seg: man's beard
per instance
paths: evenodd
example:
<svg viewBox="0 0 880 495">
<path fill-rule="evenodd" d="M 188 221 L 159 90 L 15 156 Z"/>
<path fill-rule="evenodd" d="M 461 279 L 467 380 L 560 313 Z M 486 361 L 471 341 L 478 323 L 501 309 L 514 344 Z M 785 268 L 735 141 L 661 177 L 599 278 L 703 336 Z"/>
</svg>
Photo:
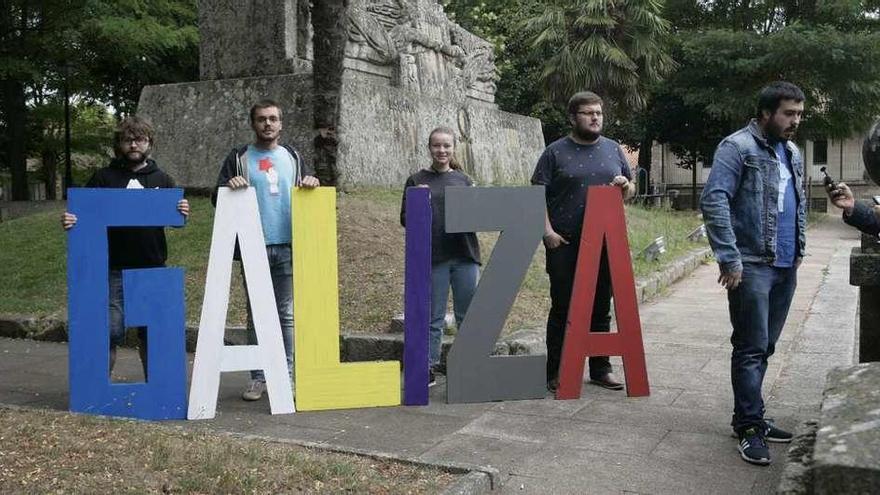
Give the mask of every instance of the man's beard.
<svg viewBox="0 0 880 495">
<path fill-rule="evenodd" d="M 270 137 L 268 137 L 262 132 L 257 133 L 257 138 L 258 142 L 263 143 L 270 143 L 274 141 L 280 137 L 280 132 L 275 132 L 271 133 Z"/>
<path fill-rule="evenodd" d="M 772 120 L 767 127 L 766 132 L 767 130 L 768 138 L 772 141 L 786 141 L 790 139 L 790 137 L 786 137 L 786 131 L 790 129 L 791 131 L 791 137 L 793 137 L 795 132 L 797 131 L 797 127 L 792 126 L 788 128 L 784 128 L 775 124 Z"/>
<path fill-rule="evenodd" d="M 128 165 L 137 165 L 142 163 L 146 161 L 149 155 L 148 151 L 130 151 L 123 154 L 123 158 Z"/>
<path fill-rule="evenodd" d="M 601 132 L 594 132 L 588 129 L 582 129 L 578 127 L 573 127 L 573 134 L 578 138 L 584 141 L 593 141 L 599 138 Z"/>
</svg>

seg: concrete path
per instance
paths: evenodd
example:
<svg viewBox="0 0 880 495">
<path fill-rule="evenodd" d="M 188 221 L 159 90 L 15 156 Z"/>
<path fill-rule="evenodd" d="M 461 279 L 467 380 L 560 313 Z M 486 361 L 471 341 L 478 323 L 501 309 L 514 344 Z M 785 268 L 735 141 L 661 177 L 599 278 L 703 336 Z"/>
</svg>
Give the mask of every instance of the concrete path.
<svg viewBox="0 0 880 495">
<path fill-rule="evenodd" d="M 774 462 L 771 467 L 754 467 L 741 461 L 729 428 L 732 400 L 729 379 L 729 324 L 724 291 L 716 284 L 717 267 L 713 264 L 701 267 L 654 302 L 640 307 L 652 396 L 638 399 L 585 384 L 581 400 L 561 401 L 551 399 L 463 405 L 445 404 L 444 382 L 433 388 L 429 407 L 402 407 L 300 413 L 274 417 L 268 414 L 268 400 L 245 404 L 238 397 L 248 377 L 242 373 L 228 373 L 222 380 L 217 419 L 186 423 L 188 427 L 207 428 L 431 462 L 492 466 L 500 472 L 495 486 L 503 492 L 530 493 L 772 493 L 776 487 L 785 458 L 786 445 L 771 445 Z M 816 416 L 826 373 L 831 367 L 852 363 L 857 289 L 848 285 L 848 254 L 858 235 L 834 218 L 809 231 L 808 255 L 800 271 L 799 285 L 790 315 L 765 380 L 768 414 L 785 428 L 796 429 L 802 420 Z M 66 345 L 0 339 L 0 404 L 67 409 Z M 140 374 L 135 352 L 122 351 L 117 371 L 133 379 Z"/>
</svg>

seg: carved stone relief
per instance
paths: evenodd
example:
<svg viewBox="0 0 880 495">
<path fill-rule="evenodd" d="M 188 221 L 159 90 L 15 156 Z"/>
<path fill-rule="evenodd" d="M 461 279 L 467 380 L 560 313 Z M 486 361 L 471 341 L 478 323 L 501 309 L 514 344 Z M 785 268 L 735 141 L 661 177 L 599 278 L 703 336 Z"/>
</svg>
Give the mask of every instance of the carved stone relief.
<svg viewBox="0 0 880 495">
<path fill-rule="evenodd" d="M 433 96 L 469 96 L 490 102 L 494 100 L 495 82 L 498 78 L 492 45 L 450 21 L 439 4 L 432 0 L 355 0 L 349 9 L 347 27 L 349 40 L 345 55 L 353 62 L 346 65 L 364 72 L 387 77 L 393 85 Z"/>
</svg>

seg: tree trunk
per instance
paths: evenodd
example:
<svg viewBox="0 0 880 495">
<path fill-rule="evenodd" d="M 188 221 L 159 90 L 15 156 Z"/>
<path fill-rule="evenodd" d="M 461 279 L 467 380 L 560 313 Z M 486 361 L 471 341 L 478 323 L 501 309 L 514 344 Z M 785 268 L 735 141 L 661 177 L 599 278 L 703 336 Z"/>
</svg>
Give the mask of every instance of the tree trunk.
<svg viewBox="0 0 880 495">
<path fill-rule="evenodd" d="M 699 160 L 695 158 L 692 165 L 692 180 L 691 203 L 691 210 L 698 210 L 697 199 L 697 170 L 700 165 Z"/>
<path fill-rule="evenodd" d="M 337 155 L 338 141 L 336 130 L 339 113 L 339 105 L 342 77 L 345 45 L 347 40 L 346 23 L 349 0 L 322 0 L 313 4 L 312 12 L 313 40 L 313 59 L 314 125 L 318 132 L 313 144 L 315 148 L 315 168 L 322 185 L 338 185 Z"/>
<path fill-rule="evenodd" d="M 25 93 L 23 84 L 15 80 L 3 80 L 2 84 L 3 100 L 3 114 L 6 119 L 8 136 L 7 153 L 9 166 L 11 173 L 12 183 L 11 200 L 16 201 L 25 201 L 29 199 L 26 169 L 26 152 L 25 148 L 27 109 L 25 102 Z"/>
<path fill-rule="evenodd" d="M 646 181 L 639 181 L 638 186 L 639 194 L 650 194 L 650 179 L 651 175 L 652 153 L 653 139 L 649 136 L 646 135 L 642 140 L 639 148 L 638 163 L 638 167 L 646 171 Z"/>
<path fill-rule="evenodd" d="M 58 164 L 57 155 L 53 150 L 43 150 L 41 154 L 43 178 L 46 183 L 46 200 L 56 200 L 57 164 Z"/>
<path fill-rule="evenodd" d="M 29 200 L 26 170 L 26 125 L 27 113 L 25 87 L 20 73 L 13 71 L 0 80 L 0 104 L 3 108 L 2 115 L 6 122 L 7 158 L 12 177 L 11 200 Z M 10 2 L 4 2 L 0 7 L 0 55 L 10 56 L 14 59 L 25 53 L 26 47 L 23 37 L 27 31 L 28 5 L 27 1 L 18 6 Z M 13 27 L 17 24 L 20 30 L 16 37 Z M 20 10 L 16 13 L 17 6 Z"/>
</svg>

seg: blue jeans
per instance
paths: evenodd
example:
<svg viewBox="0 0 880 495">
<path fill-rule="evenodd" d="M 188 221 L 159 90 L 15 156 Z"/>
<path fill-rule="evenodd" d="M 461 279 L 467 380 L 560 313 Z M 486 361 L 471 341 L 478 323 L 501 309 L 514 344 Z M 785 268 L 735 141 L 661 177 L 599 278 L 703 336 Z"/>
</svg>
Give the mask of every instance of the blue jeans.
<svg viewBox="0 0 880 495">
<path fill-rule="evenodd" d="M 431 318 L 429 334 L 429 354 L 430 364 L 434 366 L 440 364 L 441 345 L 450 285 L 452 286 L 454 312 L 456 324 L 459 328 L 469 306 L 477 285 L 479 274 L 479 265 L 471 260 L 458 258 L 432 265 L 432 289 Z"/>
<path fill-rule="evenodd" d="M 292 252 L 290 244 L 266 245 L 269 267 L 274 291 L 276 306 L 280 322 L 282 336 L 289 373 L 292 379 L 294 366 L 293 355 L 294 348 L 293 337 L 293 292 L 292 269 Z M 248 296 L 247 301 L 247 343 L 254 346 L 258 343 L 254 326 L 250 301 Z M 251 376 L 253 380 L 265 381 L 265 376 L 263 370 L 251 370 Z M 245 279 L 245 292 L 247 295 L 247 285 Z"/>
<path fill-rule="evenodd" d="M 731 363 L 731 375 L 734 399 L 733 429 L 739 432 L 752 426 L 764 426 L 764 402 L 762 396 L 762 385 L 769 358 L 773 353 L 786 319 L 797 283 L 797 269 L 775 267 L 767 264 L 745 262 L 743 266 L 742 281 L 736 289 L 728 291 L 730 317 L 733 328 L 731 339 L 733 349 Z"/>
<path fill-rule="evenodd" d="M 111 270 L 109 272 L 109 314 L 110 350 L 114 350 L 119 346 L 124 344 L 126 333 L 126 329 L 124 321 L 124 300 L 123 289 L 122 270 Z M 145 377 L 147 372 L 147 348 L 146 327 L 137 327 L 139 342 L 139 350 Z M 111 357 L 111 372 L 113 365 Z"/>
</svg>

